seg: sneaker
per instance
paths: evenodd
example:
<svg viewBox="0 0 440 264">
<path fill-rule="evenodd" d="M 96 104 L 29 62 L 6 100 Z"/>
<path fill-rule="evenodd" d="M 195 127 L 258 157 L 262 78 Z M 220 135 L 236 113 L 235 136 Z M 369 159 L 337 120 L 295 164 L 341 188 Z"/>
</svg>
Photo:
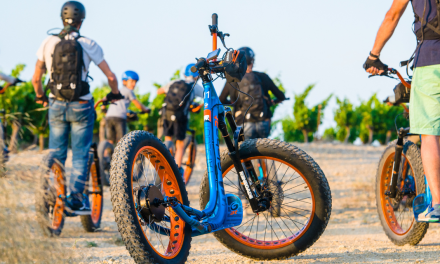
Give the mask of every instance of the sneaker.
<svg viewBox="0 0 440 264">
<path fill-rule="evenodd" d="M 439 222 L 440 220 L 440 205 L 438 204 L 433 207 L 430 205 L 423 213 L 419 214 L 418 219 L 418 221 L 423 222 Z"/>
<path fill-rule="evenodd" d="M 88 198 L 87 195 L 78 193 L 74 193 L 67 196 L 66 201 L 66 205 L 71 211 L 73 213 L 77 215 L 90 215 L 91 211 Z"/>
</svg>

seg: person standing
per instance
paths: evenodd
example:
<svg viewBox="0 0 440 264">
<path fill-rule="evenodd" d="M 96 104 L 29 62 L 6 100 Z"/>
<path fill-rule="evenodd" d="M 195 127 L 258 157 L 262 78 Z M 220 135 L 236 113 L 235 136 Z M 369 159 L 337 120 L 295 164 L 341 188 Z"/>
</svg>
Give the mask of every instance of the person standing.
<svg viewBox="0 0 440 264">
<path fill-rule="evenodd" d="M 72 150 L 72 164 L 73 168 L 70 179 L 69 188 L 70 193 L 66 200 L 66 206 L 77 214 L 91 214 L 87 199 L 83 194 L 87 177 L 87 167 L 90 147 L 92 142 L 95 115 L 93 98 L 87 80 L 89 67 L 91 62 L 97 65 L 107 77 L 111 92 L 106 96 L 107 100 L 113 101 L 123 98 L 118 89 L 117 79 L 104 58 L 103 50 L 96 42 L 89 38 L 81 36 L 79 31 L 85 18 L 86 11 L 83 5 L 76 1 L 68 1 L 61 7 L 61 17 L 64 28 L 59 34 L 47 37 L 40 46 L 37 52 L 37 61 L 32 81 L 36 95 L 36 102 L 45 106 L 49 104 L 49 148 L 52 156 L 64 164 L 67 156 L 68 141 L 70 134 Z M 48 71 L 50 94 L 48 99 L 42 88 L 42 75 Z"/>
<path fill-rule="evenodd" d="M 414 26 L 414 31 L 417 37 L 418 43 L 414 56 L 414 74 L 412 79 L 410 99 L 410 133 L 421 135 L 421 152 L 423 167 L 432 195 L 432 203 L 425 212 L 419 215 L 418 220 L 421 221 L 431 222 L 440 220 L 440 102 L 440 55 L 440 7 L 440 3 L 436 0 L 411 0 L 412 5 L 415 17 Z M 363 66 L 366 71 L 373 75 L 381 74 L 387 70 L 388 66 L 381 62 L 380 57 L 381 52 L 385 45 L 392 36 L 399 21 L 409 4 L 410 0 L 393 0 L 391 7 L 387 13 L 378 31 L 374 45 L 366 61 Z"/>
</svg>

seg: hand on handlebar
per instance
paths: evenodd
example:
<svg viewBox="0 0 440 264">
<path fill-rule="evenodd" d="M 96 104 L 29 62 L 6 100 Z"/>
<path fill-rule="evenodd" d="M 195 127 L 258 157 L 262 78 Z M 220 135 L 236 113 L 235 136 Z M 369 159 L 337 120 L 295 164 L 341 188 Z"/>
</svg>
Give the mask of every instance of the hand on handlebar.
<svg viewBox="0 0 440 264">
<path fill-rule="evenodd" d="M 378 59 L 372 58 L 369 56 L 366 61 L 363 65 L 363 68 L 369 73 L 373 75 L 381 75 L 388 72 L 388 66 L 380 61 L 380 59 Z"/>
<path fill-rule="evenodd" d="M 114 103 L 116 101 L 122 99 L 124 99 L 124 95 L 123 97 L 119 91 L 117 92 L 119 93 L 115 94 L 112 92 L 108 93 L 105 98 L 107 102 L 108 101 Z"/>
<path fill-rule="evenodd" d="M 15 86 L 20 83 L 25 82 L 18 78 L 15 78 L 15 80 L 13 83 L 12 82 L 10 86 Z"/>
</svg>

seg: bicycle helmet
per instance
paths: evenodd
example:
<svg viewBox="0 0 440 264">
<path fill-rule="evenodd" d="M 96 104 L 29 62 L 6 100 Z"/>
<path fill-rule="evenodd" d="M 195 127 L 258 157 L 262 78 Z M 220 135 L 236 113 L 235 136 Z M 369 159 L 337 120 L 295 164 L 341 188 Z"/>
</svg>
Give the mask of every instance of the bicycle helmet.
<svg viewBox="0 0 440 264">
<path fill-rule="evenodd" d="M 126 80 L 131 79 L 137 81 L 139 81 L 139 77 L 137 73 L 133 71 L 127 71 L 125 72 L 124 72 L 122 76 L 122 80 Z"/>
<path fill-rule="evenodd" d="M 72 25 L 72 24 L 76 25 L 82 22 L 85 18 L 85 7 L 80 2 L 74 1 L 67 1 L 62 7 L 61 11 L 61 15 L 62 21 L 67 23 L 68 24 Z"/>
<path fill-rule="evenodd" d="M 252 64 L 254 62 L 255 58 L 255 54 L 251 48 L 247 47 L 243 47 L 237 50 L 239 50 L 239 51 L 244 53 L 245 55 L 246 60 L 247 64 L 248 65 Z"/>
<path fill-rule="evenodd" d="M 191 70 L 191 67 L 195 65 L 194 63 L 191 63 L 187 65 L 185 69 L 184 75 L 187 76 L 191 76 L 195 78 L 199 76 L 199 73 L 197 72 L 193 73 Z"/>
</svg>

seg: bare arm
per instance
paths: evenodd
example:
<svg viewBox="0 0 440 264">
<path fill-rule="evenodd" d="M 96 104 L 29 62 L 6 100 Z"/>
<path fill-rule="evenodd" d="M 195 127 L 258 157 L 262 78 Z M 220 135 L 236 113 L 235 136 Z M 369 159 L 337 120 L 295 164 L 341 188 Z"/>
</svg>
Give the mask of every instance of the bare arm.
<svg viewBox="0 0 440 264">
<path fill-rule="evenodd" d="M 105 60 L 98 65 L 98 66 L 106 76 L 108 79 L 108 83 L 111 89 L 113 94 L 118 94 L 119 92 L 117 79 L 114 73 L 110 70 L 109 66 Z"/>
<path fill-rule="evenodd" d="M 44 62 L 39 60 L 37 60 L 34 73 L 32 80 L 32 82 L 36 95 L 39 97 L 44 95 L 44 93 L 42 85 L 42 76 L 46 71 L 46 67 Z"/>
<path fill-rule="evenodd" d="M 130 102 L 133 102 L 136 107 L 143 112 L 147 112 L 148 110 L 149 109 L 142 104 L 136 99 L 135 99 Z"/>
<path fill-rule="evenodd" d="M 387 42 L 391 37 L 393 35 L 394 31 L 397 26 L 399 21 L 403 14 L 410 0 L 394 0 L 391 7 L 387 13 L 378 31 L 374 45 L 371 53 L 379 56 L 383 48 Z M 366 71 L 372 74 L 379 74 L 383 72 L 382 69 L 380 72 L 376 67 L 371 67 Z M 375 60 L 375 58 L 370 56 L 369 58 L 372 60 Z"/>
</svg>

